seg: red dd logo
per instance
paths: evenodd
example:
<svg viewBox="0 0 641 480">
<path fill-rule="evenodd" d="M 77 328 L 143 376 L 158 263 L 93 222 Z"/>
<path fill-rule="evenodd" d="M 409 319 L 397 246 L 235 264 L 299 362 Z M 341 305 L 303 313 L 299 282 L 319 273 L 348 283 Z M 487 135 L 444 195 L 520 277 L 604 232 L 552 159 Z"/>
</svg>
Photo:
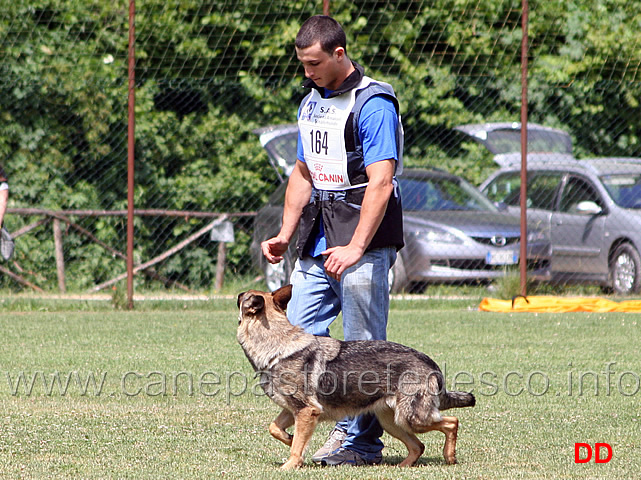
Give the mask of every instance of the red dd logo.
<svg viewBox="0 0 641 480">
<path fill-rule="evenodd" d="M 594 463 L 608 463 L 612 459 L 613 453 L 612 447 L 607 443 L 596 443 L 594 449 Z M 575 443 L 575 463 L 587 463 L 592 459 L 593 451 L 591 445 L 584 443 Z M 607 456 L 603 457 L 600 452 L 604 448 L 607 452 Z"/>
</svg>

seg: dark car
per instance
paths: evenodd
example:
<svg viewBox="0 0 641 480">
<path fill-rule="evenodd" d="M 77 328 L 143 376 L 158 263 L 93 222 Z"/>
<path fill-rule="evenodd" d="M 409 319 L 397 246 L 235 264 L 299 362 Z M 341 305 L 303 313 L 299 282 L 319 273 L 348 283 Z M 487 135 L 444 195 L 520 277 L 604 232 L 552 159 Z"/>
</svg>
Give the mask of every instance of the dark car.
<svg viewBox="0 0 641 480">
<path fill-rule="evenodd" d="M 396 263 L 390 273 L 390 283 L 393 293 L 409 289 L 414 285 L 432 282 L 462 282 L 490 280 L 504 275 L 507 269 L 519 263 L 520 237 L 520 220 L 511 215 L 503 213 L 475 188 L 462 178 L 440 170 L 407 169 L 398 177 L 404 212 L 404 232 L 405 246 L 399 253 Z M 284 261 L 275 265 L 267 263 L 260 250 L 260 242 L 279 233 L 281 224 L 286 180 L 274 193 L 256 216 L 252 248 L 255 264 L 264 272 L 268 288 L 273 289 L 287 283 L 295 261 L 295 248 L 291 245 Z M 295 161 L 297 133 L 291 126 L 265 128 L 258 132 L 273 164 L 282 166 L 284 160 L 288 166 Z M 532 277 L 541 280 L 548 278 L 549 242 L 541 231 L 532 229 L 528 235 L 528 264 Z M 294 155 L 286 159 L 278 154 L 271 142 L 277 141 L 281 151 Z M 275 134 L 281 128 L 282 135 Z"/>
</svg>

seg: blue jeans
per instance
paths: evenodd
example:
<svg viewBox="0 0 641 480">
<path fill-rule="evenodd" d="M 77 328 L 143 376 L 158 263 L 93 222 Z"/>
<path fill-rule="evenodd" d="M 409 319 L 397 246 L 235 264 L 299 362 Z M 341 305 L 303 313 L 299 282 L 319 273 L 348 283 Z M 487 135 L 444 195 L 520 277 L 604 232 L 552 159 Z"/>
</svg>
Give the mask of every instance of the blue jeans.
<svg viewBox="0 0 641 480">
<path fill-rule="evenodd" d="M 329 336 L 329 327 L 342 310 L 344 338 L 346 341 L 357 340 L 386 340 L 386 331 L 389 308 L 388 272 L 396 260 L 396 251 L 394 247 L 373 249 L 366 253 L 358 263 L 348 269 L 342 274 L 340 282 L 328 276 L 324 268 L 324 259 L 320 257 L 306 257 L 297 261 L 290 279 L 293 286 L 292 297 L 288 304 L 287 314 L 291 323 L 302 327 L 306 332 L 321 336 Z M 380 440 L 383 430 L 375 416 L 368 414 L 339 422 L 338 427 L 348 433 L 343 445 L 365 457 L 370 457 L 380 452 L 384 446 Z"/>
</svg>

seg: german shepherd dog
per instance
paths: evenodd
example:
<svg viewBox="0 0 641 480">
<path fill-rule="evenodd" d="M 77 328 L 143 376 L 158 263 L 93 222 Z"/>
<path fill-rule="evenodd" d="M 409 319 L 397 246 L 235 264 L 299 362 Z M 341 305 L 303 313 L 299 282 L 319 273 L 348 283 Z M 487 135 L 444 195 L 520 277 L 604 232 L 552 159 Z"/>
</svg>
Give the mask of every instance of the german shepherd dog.
<svg viewBox="0 0 641 480">
<path fill-rule="evenodd" d="M 286 470 L 302 467 L 304 454 L 318 421 L 336 420 L 369 412 L 375 414 L 384 430 L 405 444 L 409 453 L 399 466 L 413 466 L 423 453 L 425 447 L 414 434 L 436 430 L 445 433 L 444 458 L 448 464 L 455 464 L 458 418 L 441 416 L 440 411 L 451 408 L 475 406 L 475 398 L 471 393 L 446 391 L 443 374 L 435 362 L 426 355 L 406 346 L 386 341 L 341 341 L 336 339 L 311 335 L 288 321 L 285 311 L 291 296 L 291 284 L 270 293 L 251 290 L 238 295 L 239 319 L 237 338 L 260 380 L 261 387 L 270 398 L 284 409 L 268 427 L 272 436 L 291 447 L 289 459 L 280 467 Z M 285 430 L 294 425 L 293 436 Z"/>
</svg>

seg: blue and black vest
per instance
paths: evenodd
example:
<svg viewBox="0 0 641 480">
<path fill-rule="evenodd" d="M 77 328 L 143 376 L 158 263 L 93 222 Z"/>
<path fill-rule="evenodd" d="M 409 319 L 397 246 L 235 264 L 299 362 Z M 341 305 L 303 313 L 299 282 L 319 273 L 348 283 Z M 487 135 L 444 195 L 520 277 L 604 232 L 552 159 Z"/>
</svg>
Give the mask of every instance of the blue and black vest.
<svg viewBox="0 0 641 480">
<path fill-rule="evenodd" d="M 302 100 L 298 124 L 307 166 L 314 184 L 310 202 L 303 210 L 299 227 L 297 251 L 301 258 L 309 251 L 319 229 L 319 219 L 322 218 L 327 247 L 348 245 L 360 219 L 360 209 L 368 180 L 364 163 L 362 144 L 358 132 L 359 115 L 364 104 L 373 96 L 382 95 L 391 99 L 399 112 L 398 102 L 390 85 L 366 77 L 361 66 L 354 63 L 356 69 L 339 88 L 327 98 L 323 98 L 324 89 L 318 87 L 309 79 L 303 86 L 312 87 L 312 91 Z M 401 197 L 395 180 L 396 187 L 390 197 L 384 217 L 367 250 L 393 246 L 398 250 L 404 246 Z M 403 134 L 401 118 L 399 113 L 396 139 L 398 156 L 395 174 L 400 174 L 402 170 Z"/>
</svg>

